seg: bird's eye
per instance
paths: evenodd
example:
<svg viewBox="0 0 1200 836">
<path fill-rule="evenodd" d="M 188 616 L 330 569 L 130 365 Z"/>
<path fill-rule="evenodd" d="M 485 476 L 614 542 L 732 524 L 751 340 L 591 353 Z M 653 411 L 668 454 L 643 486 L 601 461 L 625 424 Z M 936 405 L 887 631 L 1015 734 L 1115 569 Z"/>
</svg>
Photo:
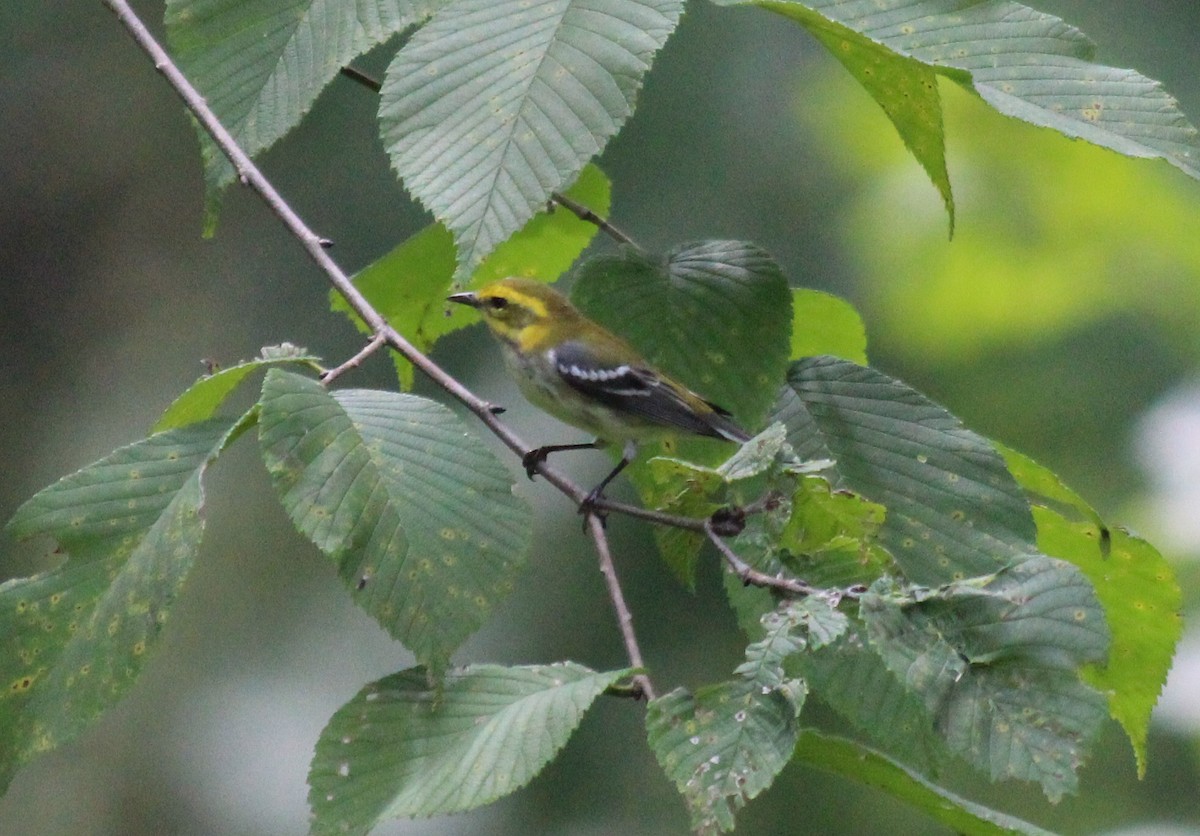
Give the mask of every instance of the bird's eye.
<svg viewBox="0 0 1200 836">
<path fill-rule="evenodd" d="M 503 297 L 495 296 L 487 298 L 487 305 L 492 309 L 497 311 L 505 309 L 509 305 L 509 300 Z"/>
</svg>

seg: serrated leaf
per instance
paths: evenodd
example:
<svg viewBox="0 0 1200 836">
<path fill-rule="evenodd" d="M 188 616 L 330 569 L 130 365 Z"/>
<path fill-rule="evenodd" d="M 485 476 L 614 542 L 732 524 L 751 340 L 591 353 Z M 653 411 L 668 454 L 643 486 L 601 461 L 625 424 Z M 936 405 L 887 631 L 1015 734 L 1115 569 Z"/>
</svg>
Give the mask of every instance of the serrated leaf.
<svg viewBox="0 0 1200 836">
<path fill-rule="evenodd" d="M 945 743 L 935 731 L 930 714 L 919 697 L 888 670 L 880 656 L 868 648 L 865 630 L 857 624 L 826 649 L 796 658 L 797 670 L 805 679 L 811 691 L 864 735 L 893 756 L 927 774 L 935 773 L 949 758 Z"/>
<path fill-rule="evenodd" d="M 466 279 L 485 256 L 542 208 L 552 192 L 573 181 L 587 161 L 599 153 L 633 111 L 634 100 L 653 57 L 674 28 L 683 9 L 679 0 L 451 0 L 405 45 L 390 66 L 383 85 L 380 116 L 382 138 L 393 165 L 411 192 L 453 233 L 458 252 L 458 279 Z"/>
<path fill-rule="evenodd" d="M 954 228 L 954 202 L 946 164 L 941 102 L 937 87 L 937 73 L 952 74 L 945 66 L 934 67 L 902 54 L 838 22 L 835 13 L 820 14 L 799 3 L 756 0 L 755 4 L 797 21 L 817 38 L 881 107 L 898 132 L 905 145 L 922 166 L 941 195 L 949 216 L 951 236 Z M 969 74 L 959 73 L 956 80 L 969 81 Z"/>
<path fill-rule="evenodd" d="M 166 7 L 167 36 L 176 61 L 244 151 L 253 156 L 270 147 L 301 121 L 320 93 L 353 58 L 427 18 L 447 0 L 348 0 L 339 3 L 320 0 L 168 0 Z M 204 131 L 200 130 L 210 211 L 214 210 L 217 193 L 234 180 L 234 169 Z"/>
<path fill-rule="evenodd" d="M 822 477 L 806 476 L 800 480 L 792 499 L 792 510 L 778 542 L 788 553 L 783 561 L 791 572 L 811 584 L 823 588 L 871 583 L 892 566 L 892 557 L 877 541 L 886 517 L 886 508 L 849 491 L 835 489 Z"/>
<path fill-rule="evenodd" d="M 748 441 L 741 444 L 716 470 L 724 480 L 730 484 L 762 476 L 779 467 L 782 458 L 793 458 L 786 442 L 786 427 L 780 422 L 775 422 Z"/>
<path fill-rule="evenodd" d="M 804 700 L 803 683 L 791 682 L 776 689 L 742 679 L 705 687 L 692 694 L 680 688 L 648 703 L 646 721 L 649 745 L 666 774 L 673 780 L 689 807 L 694 829 L 702 834 L 733 830 L 735 811 L 768 787 L 790 758 L 798 737 L 797 717 Z"/>
<path fill-rule="evenodd" d="M 781 457 L 785 455 L 785 428 L 780 424 L 774 424 L 733 452 L 728 459 L 717 467 L 709 467 L 666 456 L 655 457 L 636 467 L 631 475 L 646 505 L 657 510 L 698 519 L 709 517 L 731 498 L 736 503 L 748 502 L 748 496 L 756 498 L 767 490 L 761 477 L 770 471 L 779 469 Z M 694 588 L 696 562 L 700 551 L 707 539 L 705 535 L 691 530 L 669 526 L 655 526 L 654 533 L 660 554 L 682 583 L 690 589 Z"/>
<path fill-rule="evenodd" d="M 720 503 L 715 500 L 724 483 L 719 473 L 714 469 L 667 457 L 654 457 L 639 469 L 635 483 L 647 507 L 674 514 L 698 518 L 708 517 L 720 507 Z M 700 533 L 671 526 L 654 526 L 653 532 L 660 555 L 681 583 L 690 590 L 694 589 L 697 558 L 708 537 Z"/>
<path fill-rule="evenodd" d="M 776 406 L 774 418 L 785 422 L 789 441 L 801 456 L 812 457 L 813 452 L 836 459 L 835 470 L 843 485 L 888 509 L 879 539 L 912 581 L 932 584 L 988 573 L 1035 552 L 1036 531 L 1025 496 L 1007 469 L 1003 459 L 984 438 L 966 429 L 953 415 L 899 381 L 877 371 L 831 357 L 815 357 L 793 363 L 788 375 L 788 384 Z"/>
<path fill-rule="evenodd" d="M 760 621 L 764 637 L 746 647 L 746 662 L 736 669 L 735 673 L 757 684 L 775 688 L 783 685 L 787 677 L 784 670 L 784 663 L 788 658 L 809 648 L 816 650 L 829 645 L 845 633 L 849 626 L 848 618 L 819 597 L 811 596 L 805 599 L 787 601 L 763 615 Z"/>
<path fill-rule="evenodd" d="M 428 672 L 419 668 L 399 672 L 367 686 L 335 714 L 320 736 L 309 776 L 309 801 L 315 816 L 313 834 L 364 834 L 381 820 L 405 816 L 426 816 L 463 811 L 482 806 L 525 785 L 562 749 L 595 698 L 629 671 L 597 673 L 572 662 L 547 666 L 502 667 L 482 664 L 448 672 L 438 687 L 431 686 Z"/>
<path fill-rule="evenodd" d="M 333 560 L 356 601 L 434 671 L 445 668 L 451 652 L 486 619 L 497 600 L 508 593 L 529 547 L 532 516 L 527 504 L 513 495 L 510 474 L 446 407 L 417 396 L 369 390 L 328 391 L 311 379 L 272 368 L 263 384 L 260 440 L 266 465 L 283 505 L 299 529 Z"/>
<path fill-rule="evenodd" d="M 880 580 L 860 601 L 872 644 L 890 670 L 923 699 L 951 750 L 988 773 L 992 780 L 1015 778 L 1039 782 L 1052 802 L 1078 786 L 1075 772 L 1086 757 L 1088 744 L 1104 719 L 1104 697 L 1079 681 L 1077 671 L 1085 664 L 1104 660 L 1110 637 L 1092 587 L 1077 569 L 1062 561 L 1040 556 L 1012 566 L 994 575 L 957 582 L 934 591 L 902 590 L 891 579 Z"/>
<path fill-rule="evenodd" d="M 221 406 L 237 387 L 254 371 L 275 365 L 295 363 L 306 364 L 314 368 L 321 359 L 308 353 L 303 349 L 285 345 L 264 348 L 260 357 L 206 375 L 200 378 L 170 405 L 152 428 L 152 432 L 159 432 L 184 426 L 213 418 Z"/>
<path fill-rule="evenodd" d="M 790 349 L 790 359 L 821 355 L 832 355 L 863 365 L 867 364 L 867 341 L 865 327 L 856 309 L 848 302 L 838 296 L 810 289 L 798 288 L 792 291 L 793 320 Z"/>
<path fill-rule="evenodd" d="M 584 313 L 629 340 L 654 364 L 696 391 L 729 410 L 745 428 L 753 432 L 761 426 L 786 369 L 791 322 L 790 295 L 786 278 L 767 253 L 753 244 L 735 241 L 706 241 L 681 246 L 662 257 L 652 257 L 630 250 L 589 259 L 578 266 L 571 298 Z"/>
<path fill-rule="evenodd" d="M 447 304 L 455 268 L 455 251 L 451 233 L 438 222 L 420 231 L 353 277 L 354 283 L 376 310 L 395 328 L 421 351 L 427 351 L 443 336 L 478 321 L 478 316 L 468 307 Z M 535 215 L 521 230 L 498 247 L 476 270 L 467 286 L 476 287 L 498 278 L 520 276 L 550 282 L 565 272 L 595 236 L 597 228 L 561 208 Z M 594 165 L 588 165 L 565 194 L 603 216 L 608 211 L 611 187 L 606 175 Z M 344 312 L 364 334 L 371 331 L 335 290 L 330 292 L 332 310 Z M 412 388 L 413 366 L 396 352 L 392 353 L 403 389 Z"/>
<path fill-rule="evenodd" d="M 958 0 L 875 0 L 810 0 L 804 3 L 768 0 L 715 0 L 724 6 L 753 2 L 804 22 L 817 14 L 836 27 L 845 27 L 893 53 L 892 62 L 908 57 L 926 66 L 930 71 L 962 82 L 962 70 L 970 74 L 969 86 L 999 112 L 1130 156 L 1163 158 L 1192 177 L 1200 177 L 1200 136 L 1159 83 L 1134 71 L 1093 63 L 1093 45 L 1081 32 L 1053 16 L 1007 0 L 987 0 L 965 4 Z M 806 22 L 810 29 L 821 25 Z"/>
<path fill-rule="evenodd" d="M 1113 637 L 1107 664 L 1085 671 L 1085 680 L 1108 696 L 1109 713 L 1123 726 L 1134 750 L 1140 778 L 1146 769 L 1146 741 L 1151 712 L 1166 680 L 1182 630 L 1182 594 L 1170 565 L 1149 543 L 1125 531 L 1106 527 L 1094 510 L 1058 480 L 1054 474 L 1027 457 L 1012 450 L 1002 450 L 1016 479 L 1030 494 L 1038 530 L 1038 545 L 1046 554 L 1069 561 L 1085 574 L 1095 589 Z"/>
<path fill-rule="evenodd" d="M 199 423 L 158 434 L 122 449 L 39 492 L 19 508 L 7 528 L 19 538 L 48 534 L 67 554 L 66 562 L 52 571 L 0 584 L 0 779 L 5 787 L 20 763 L 74 739 L 129 689 L 151 652 L 194 561 L 203 531 L 203 476 L 216 455 L 247 425 L 246 417 Z"/>
<path fill-rule="evenodd" d="M 1052 836 L 1049 832 L 1023 821 L 967 800 L 935 784 L 898 762 L 857 742 L 806 729 L 801 735 L 795 751 L 797 761 L 879 789 L 919 810 L 964 836 Z"/>
</svg>

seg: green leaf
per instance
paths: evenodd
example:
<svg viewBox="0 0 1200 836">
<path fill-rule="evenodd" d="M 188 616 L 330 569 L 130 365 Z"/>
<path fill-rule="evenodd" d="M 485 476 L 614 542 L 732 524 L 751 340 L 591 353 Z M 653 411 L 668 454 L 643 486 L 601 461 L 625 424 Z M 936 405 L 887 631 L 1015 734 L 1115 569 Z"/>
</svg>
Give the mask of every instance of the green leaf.
<svg viewBox="0 0 1200 836">
<path fill-rule="evenodd" d="M 790 358 L 794 360 L 810 356 L 831 355 L 863 365 L 867 364 L 867 341 L 864 324 L 856 309 L 842 298 L 816 290 L 797 288 L 792 291 L 793 320 L 790 350 Z"/>
<path fill-rule="evenodd" d="M 663 769 L 675 784 L 690 808 L 694 829 L 704 834 L 732 830 L 734 812 L 769 786 L 791 757 L 798 735 L 796 719 L 804 700 L 803 683 L 791 682 L 776 688 L 741 679 L 701 688 L 694 695 L 680 688 L 648 703 L 646 720 L 649 744 Z"/>
<path fill-rule="evenodd" d="M 249 418 L 214 420 L 160 433 L 122 449 L 39 492 L 18 509 L 7 529 L 20 539 L 47 534 L 67 553 L 67 561 L 49 572 L 0 584 L 0 769 L 0 785 L 6 786 L 20 763 L 74 739 L 131 687 L 153 647 L 196 557 L 203 529 L 203 477 L 209 464 L 247 425 Z"/>
<path fill-rule="evenodd" d="M 427 18 L 447 0 L 385 0 L 330 2 L 319 0 L 168 0 L 166 8 L 167 35 L 176 61 L 239 144 L 251 157 L 270 147 L 301 121 L 326 85 L 355 57 Z M 201 129 L 210 213 L 218 192 L 234 180 L 233 167 Z"/>
<path fill-rule="evenodd" d="M 761 426 L 786 370 L 791 319 L 790 296 L 785 276 L 766 252 L 752 244 L 734 241 L 709 241 L 684 245 L 661 257 L 650 257 L 632 250 L 590 259 L 578 266 L 571 298 L 584 313 L 628 339 L 654 364 L 699 393 L 731 411 L 742 426 L 752 431 Z"/>
<path fill-rule="evenodd" d="M 385 319 L 421 351 L 428 351 L 440 337 L 478 321 L 478 316 L 469 307 L 446 304 L 445 299 L 451 289 L 455 266 L 455 251 L 451 233 L 437 222 L 420 231 L 353 277 L 354 284 Z M 561 208 L 535 215 L 519 232 L 499 246 L 476 270 L 468 285 L 475 287 L 506 276 L 521 276 L 551 282 L 566 271 L 593 238 L 598 228 Z M 565 194 L 603 216 L 609 209 L 611 186 L 606 176 L 595 165 L 588 165 Z M 331 291 L 331 309 L 345 313 L 363 333 L 371 332 L 336 291 Z M 412 387 L 413 366 L 399 354 L 391 352 L 404 389 Z"/>
<path fill-rule="evenodd" d="M 991 572 L 1035 552 L 1036 529 L 1024 494 L 1009 473 L 1002 458 L 987 440 L 963 427 L 956 417 L 899 381 L 877 371 L 830 357 L 817 357 L 794 362 L 773 417 L 787 425 L 789 442 L 804 458 L 833 457 L 841 484 L 888 509 L 879 539 L 912 581 L 934 584 Z"/>
<path fill-rule="evenodd" d="M 950 757 L 945 744 L 934 729 L 930 714 L 921 700 L 888 670 L 880 656 L 869 648 L 865 631 L 857 626 L 827 648 L 795 658 L 797 670 L 805 679 L 813 695 L 818 697 L 857 729 L 893 756 L 927 774 L 936 774 Z"/>
<path fill-rule="evenodd" d="M 213 418 L 229 396 L 250 374 L 259 369 L 281 364 L 296 363 L 306 364 L 315 369 L 321 359 L 289 344 L 264 348 L 260 357 L 223 369 L 215 371 L 200 378 L 170 405 L 153 427 L 152 432 L 159 432 L 184 426 Z"/>
<path fill-rule="evenodd" d="M 802 600 L 786 601 L 762 617 L 763 638 L 749 645 L 746 650 L 746 661 L 734 672 L 757 684 L 774 688 L 780 687 L 785 683 L 784 663 L 787 658 L 811 647 L 815 650 L 830 645 L 846 632 L 849 626 L 846 616 L 818 597 L 812 596 Z"/>
<path fill-rule="evenodd" d="M 675 27 L 682 10 L 682 0 L 552 0 L 534 5 L 522 0 L 451 0 L 404 46 L 390 66 L 383 85 L 380 115 L 382 140 L 394 166 L 411 192 L 453 233 L 458 252 L 457 279 L 465 279 L 488 253 L 525 223 L 554 192 L 574 180 L 587 161 L 598 154 L 631 114 L 636 96 L 652 58 Z"/>
<path fill-rule="evenodd" d="M 674 514 L 698 518 L 708 517 L 722 506 L 715 500 L 725 483 L 716 470 L 667 457 L 654 457 L 640 469 L 635 483 L 647 507 Z M 699 554 L 708 538 L 704 534 L 671 526 L 653 526 L 653 533 L 660 555 L 681 583 L 690 590 L 694 590 L 696 566 Z"/>
<path fill-rule="evenodd" d="M 1053 16 L 1007 0 L 965 3 L 960 0 L 849 2 L 842 0 L 810 0 L 804 4 L 773 0 L 755 3 L 804 21 L 818 14 L 833 24 L 858 33 L 899 57 L 911 58 L 937 73 L 960 81 L 964 70 L 970 74 L 970 87 L 999 112 L 1130 156 L 1163 158 L 1194 178 L 1200 177 L 1200 136 L 1159 83 L 1134 71 L 1093 63 L 1093 44 L 1079 31 Z M 745 0 L 716 0 L 727 5 Z M 891 98 L 883 84 L 874 86 Z M 837 40 L 830 46 L 837 55 Z M 893 107 L 910 108 L 894 102 Z"/>
<path fill-rule="evenodd" d="M 309 801 L 315 816 L 313 834 L 365 834 L 381 820 L 405 816 L 426 816 L 470 810 L 488 803 L 525 785 L 561 750 L 596 697 L 630 671 L 597 673 L 571 662 L 546 666 L 505 667 L 482 664 L 450 671 L 436 688 L 429 683 L 429 672 L 419 668 L 402 671 L 367 686 L 335 714 L 320 736 L 309 775 Z"/>
<path fill-rule="evenodd" d="M 300 531 L 333 560 L 356 601 L 434 671 L 444 669 L 453 650 L 484 621 L 497 601 L 508 592 L 529 548 L 532 519 L 528 505 L 513 495 L 510 474 L 447 408 L 412 395 L 366 390 L 328 391 L 311 379 L 272 368 L 263 384 L 260 442 L 267 467 L 282 502 Z"/>
<path fill-rule="evenodd" d="M 1041 556 L 1007 568 L 993 575 L 954 583 L 935 590 L 902 590 L 890 579 L 879 580 L 861 600 L 861 611 L 873 645 L 889 668 L 906 686 L 921 696 L 950 749 L 989 774 L 992 780 L 1015 778 L 1039 782 L 1052 802 L 1078 786 L 1075 771 L 1086 758 L 1088 743 L 1104 720 L 1104 697 L 1079 681 L 1077 670 L 1085 664 L 1104 661 L 1110 637 L 1092 587 L 1073 565 Z"/>
<path fill-rule="evenodd" d="M 766 0 L 755 0 L 754 4 L 795 20 L 816 37 L 843 65 L 881 107 L 900 135 L 905 145 L 922 166 L 941 195 L 949 215 L 951 236 L 954 228 L 954 202 L 946 166 L 941 102 L 937 86 L 937 74 L 953 74 L 946 67 L 929 65 L 900 53 L 834 20 L 836 13 L 820 14 L 807 7 L 822 5 Z M 967 82 L 971 76 L 965 73 L 955 73 L 956 80 Z"/>
<path fill-rule="evenodd" d="M 881 790 L 923 812 L 957 833 L 967 836 L 1003 836 L 1007 834 L 1018 834 L 1022 836 L 1050 836 L 1049 832 L 1029 823 L 976 804 L 930 782 L 925 778 L 885 755 L 853 741 L 806 729 L 800 737 L 794 754 L 797 761 Z"/>
<path fill-rule="evenodd" d="M 1109 712 L 1122 725 L 1134 749 L 1140 778 L 1146 769 L 1146 740 L 1151 712 L 1168 674 L 1182 630 L 1182 594 L 1170 565 L 1149 543 L 1123 530 L 1106 528 L 1094 511 L 1052 473 L 1024 455 L 1002 448 L 1011 471 L 1035 504 L 1034 517 L 1038 527 L 1038 546 L 1047 554 L 1069 561 L 1083 572 L 1094 587 L 1113 637 L 1107 664 L 1087 671 L 1084 679 L 1108 697 Z"/>
<path fill-rule="evenodd" d="M 886 517 L 886 508 L 847 490 L 834 490 L 826 479 L 808 475 L 801 479 L 792 499 L 792 510 L 779 539 L 779 545 L 789 553 L 782 559 L 790 572 L 811 584 L 823 588 L 871 583 L 894 565 L 891 556 L 877 541 Z"/>
<path fill-rule="evenodd" d="M 780 424 L 774 424 L 736 449 L 719 467 L 709 467 L 666 456 L 655 457 L 636 467 L 632 475 L 645 504 L 649 507 L 670 513 L 700 519 L 708 517 L 732 499 L 735 504 L 742 504 L 760 496 L 767 489 L 757 477 L 779 468 L 780 460 L 785 454 L 785 428 Z M 667 564 L 687 588 L 694 589 L 696 560 L 707 538 L 703 533 L 670 526 L 656 526 L 653 531 L 659 551 Z M 744 482 L 752 483 L 753 488 L 747 492 Z"/>
<path fill-rule="evenodd" d="M 769 786 L 791 756 L 799 731 L 796 723 L 806 695 L 805 683 L 786 677 L 784 661 L 810 647 L 819 648 L 835 640 L 849 626 L 846 617 L 817 596 L 782 603 L 761 617 L 761 639 L 746 647 L 746 661 L 735 670 L 737 679 L 702 688 L 693 695 L 681 688 L 649 703 L 646 721 L 650 746 L 659 762 L 684 797 L 690 809 L 694 828 L 704 833 L 732 830 L 734 812 Z"/>
</svg>

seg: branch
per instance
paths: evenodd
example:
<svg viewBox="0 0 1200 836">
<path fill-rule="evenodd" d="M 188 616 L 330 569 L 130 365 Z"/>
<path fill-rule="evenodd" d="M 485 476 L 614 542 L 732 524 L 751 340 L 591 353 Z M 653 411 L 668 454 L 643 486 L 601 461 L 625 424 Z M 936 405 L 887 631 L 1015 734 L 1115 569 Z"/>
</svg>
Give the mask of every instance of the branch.
<svg viewBox="0 0 1200 836">
<path fill-rule="evenodd" d="M 766 588 L 794 597 L 807 597 L 811 595 L 818 595 L 826 597 L 836 606 L 836 602 L 844 599 L 859 599 L 866 590 L 862 585 L 856 585 L 841 589 L 827 589 L 815 587 L 801 580 L 785 576 L 781 574 L 773 575 L 756 570 L 739 557 L 714 528 L 712 520 L 706 520 L 703 525 L 703 530 L 735 575 L 745 584 Z"/>
<path fill-rule="evenodd" d="M 589 513 L 585 518 L 595 545 L 599 560 L 601 573 L 604 577 L 612 601 L 631 665 L 636 668 L 643 669 L 644 664 L 632 622 L 632 615 L 626 604 L 612 558 L 602 517 Z M 634 678 L 634 684 L 648 700 L 655 700 L 655 693 L 649 677 L 644 674 L 637 674 Z"/>
<path fill-rule="evenodd" d="M 619 243 L 630 246 L 637 250 L 642 251 L 641 247 L 629 236 L 591 209 L 559 192 L 552 192 L 551 197 L 551 203 L 557 203 L 576 215 L 579 219 L 597 226 L 600 230 Z"/>
<path fill-rule="evenodd" d="M 270 209 L 297 239 L 309 257 L 325 274 L 329 282 L 373 332 L 366 349 L 325 376 L 326 382 L 354 364 L 385 343 L 419 369 L 437 385 L 465 406 L 514 453 L 522 457 L 532 449 L 496 416 L 494 406 L 478 397 L 411 344 L 378 313 L 326 251 L 327 241 L 314 233 L 287 203 L 239 145 L 125 0 L 103 0 L 164 77 L 233 165 L 240 181 L 259 194 Z M 644 668 L 643 662 L 632 627 L 632 620 L 619 585 L 600 518 L 589 513 L 588 521 L 631 662 L 634 667 Z M 588 492 L 542 462 L 536 471 L 578 505 L 588 496 Z M 640 675 L 638 683 L 648 697 L 653 697 L 653 690 L 647 677 Z M 628 511 L 632 506 L 607 502 L 602 505 L 606 510 Z"/>
<path fill-rule="evenodd" d="M 327 369 L 320 374 L 320 381 L 327 386 L 344 372 L 357 367 L 368 357 L 384 345 L 386 341 L 384 334 L 376 333 L 363 349 L 351 358 L 333 369 Z"/>
</svg>

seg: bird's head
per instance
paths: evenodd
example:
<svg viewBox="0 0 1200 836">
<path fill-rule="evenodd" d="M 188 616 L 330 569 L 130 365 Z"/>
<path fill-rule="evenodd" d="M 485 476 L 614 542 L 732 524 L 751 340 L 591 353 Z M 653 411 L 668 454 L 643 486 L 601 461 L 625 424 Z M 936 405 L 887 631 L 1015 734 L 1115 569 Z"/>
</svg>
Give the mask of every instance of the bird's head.
<svg viewBox="0 0 1200 836">
<path fill-rule="evenodd" d="M 466 305 L 476 309 L 493 332 L 500 338 L 512 343 L 519 343 L 524 347 L 549 339 L 552 331 L 568 327 L 582 317 L 563 294 L 545 284 L 529 279 L 509 277 L 491 283 L 473 292 L 463 292 L 450 295 L 448 301 Z"/>
</svg>

